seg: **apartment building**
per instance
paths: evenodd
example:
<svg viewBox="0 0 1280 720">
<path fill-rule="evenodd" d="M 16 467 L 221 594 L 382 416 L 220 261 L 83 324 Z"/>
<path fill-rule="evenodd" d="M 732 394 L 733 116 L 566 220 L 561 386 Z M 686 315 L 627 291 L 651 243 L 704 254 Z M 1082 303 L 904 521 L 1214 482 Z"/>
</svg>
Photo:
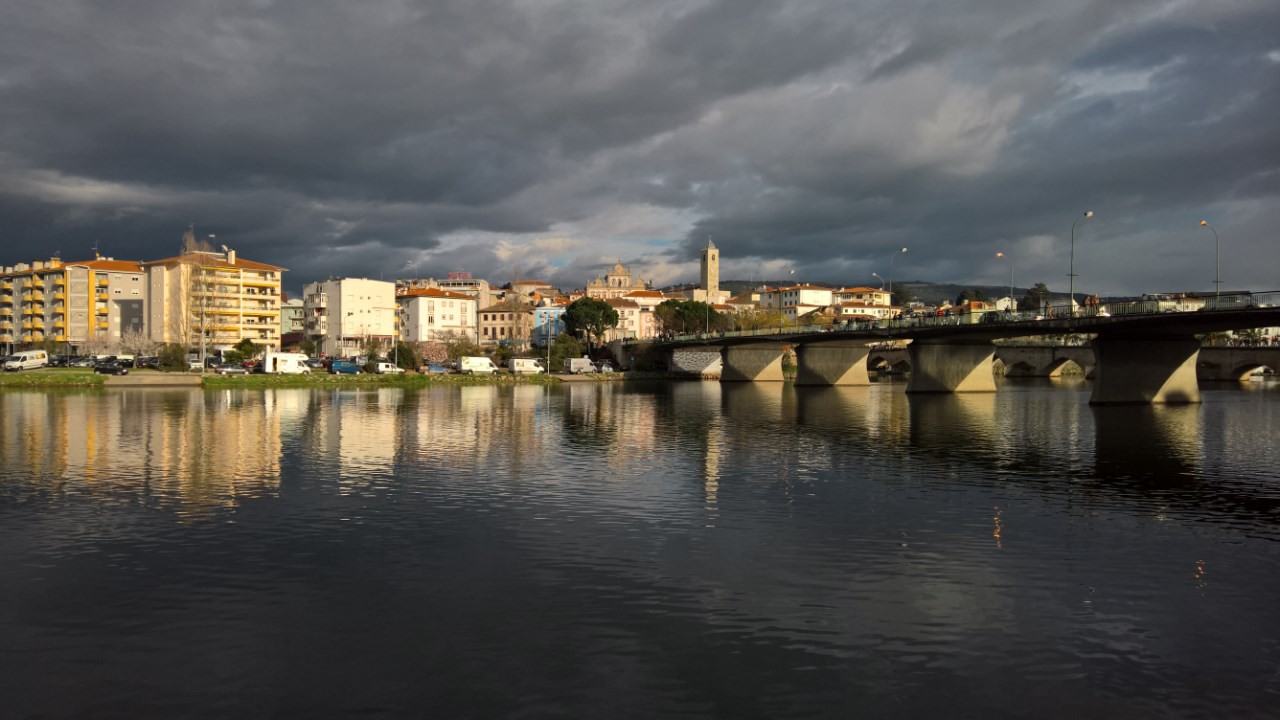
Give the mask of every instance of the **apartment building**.
<svg viewBox="0 0 1280 720">
<path fill-rule="evenodd" d="M 479 340 L 481 345 L 501 345 L 519 348 L 529 343 L 534 322 L 534 307 L 517 302 L 509 301 L 483 308 L 479 312 Z"/>
<path fill-rule="evenodd" d="M 145 334 L 145 312 L 146 289 L 141 265 L 135 261 L 117 261 L 111 258 L 100 258 L 90 261 L 63 263 L 59 258 L 2 268 L 0 275 L 0 349 L 7 353 L 20 348 L 56 342 L 73 352 L 105 351 L 113 348 L 129 333 Z"/>
<path fill-rule="evenodd" d="M 150 339 L 159 343 L 178 343 L 209 352 L 229 349 L 246 337 L 269 352 L 281 349 L 281 282 L 285 268 L 238 258 L 235 250 L 226 249 L 222 252 L 192 251 L 179 256 L 141 263 L 146 275 L 146 319 Z"/>
<path fill-rule="evenodd" d="M 408 343 L 433 342 L 448 337 L 464 337 L 473 342 L 478 342 L 478 302 L 475 297 L 460 293 L 434 288 L 410 288 L 401 290 L 396 298 L 402 339 Z"/>
<path fill-rule="evenodd" d="M 304 285 L 303 300 L 306 336 L 316 342 L 317 351 L 328 357 L 351 357 L 361 355 L 371 341 L 376 341 L 384 348 L 390 348 L 398 340 L 396 286 L 394 282 L 356 278 L 331 278 L 325 281 Z"/>
</svg>

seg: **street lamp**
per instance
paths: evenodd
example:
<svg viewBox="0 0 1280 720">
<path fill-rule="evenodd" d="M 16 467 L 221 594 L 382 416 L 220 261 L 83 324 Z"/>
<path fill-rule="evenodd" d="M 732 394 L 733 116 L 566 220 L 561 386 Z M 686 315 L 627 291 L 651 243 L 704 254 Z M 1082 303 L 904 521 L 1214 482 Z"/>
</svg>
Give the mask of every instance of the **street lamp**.
<svg viewBox="0 0 1280 720">
<path fill-rule="evenodd" d="M 1011 314 L 1015 308 L 1013 289 L 1013 265 L 1011 260 L 1006 254 L 999 250 L 996 254 L 996 258 L 1003 258 L 1009 263 L 1009 306 L 1008 310 Z"/>
<path fill-rule="evenodd" d="M 1080 220 L 1092 218 L 1094 214 L 1092 210 L 1086 211 L 1073 222 L 1071 229 L 1071 247 L 1069 277 L 1069 311 L 1072 317 L 1074 317 L 1074 280 L 1076 276 L 1074 272 L 1074 234 L 1076 225 Z"/>
<path fill-rule="evenodd" d="M 885 282 L 884 278 L 875 272 L 870 273 L 876 278 L 880 280 L 880 290 L 885 290 Z"/>
<path fill-rule="evenodd" d="M 908 252 L 908 247 L 902 247 L 898 252 L 893 254 L 890 259 L 890 266 L 888 278 L 888 291 L 890 295 L 890 303 L 892 306 L 893 280 L 893 263 L 898 255 Z"/>
<path fill-rule="evenodd" d="M 1218 233 L 1214 227 L 1205 220 L 1201 220 L 1199 224 L 1210 229 L 1213 233 L 1215 237 L 1215 309 L 1219 309 L 1220 289 L 1220 274 L 1219 249 L 1220 245 Z"/>
</svg>

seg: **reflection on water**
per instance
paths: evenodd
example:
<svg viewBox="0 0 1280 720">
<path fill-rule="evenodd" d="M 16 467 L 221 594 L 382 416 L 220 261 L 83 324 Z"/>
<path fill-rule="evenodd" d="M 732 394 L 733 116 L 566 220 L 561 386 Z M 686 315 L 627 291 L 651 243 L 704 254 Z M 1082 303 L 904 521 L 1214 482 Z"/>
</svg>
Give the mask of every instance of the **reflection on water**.
<svg viewBox="0 0 1280 720">
<path fill-rule="evenodd" d="M 233 506 L 240 498 L 268 495 L 279 491 L 282 419 L 288 410 L 277 395 L 247 395 L 229 392 L 149 391 L 100 395 L 88 393 L 9 393 L 3 396 L 5 431 L 0 438 L 0 463 L 9 469 L 22 468 L 32 489 L 40 492 L 90 494 L 175 507 L 181 514 L 198 514 L 206 508 Z"/>
<path fill-rule="evenodd" d="M 1200 406 L 1090 408 L 1085 381 L 1007 382 L 996 395 L 907 396 L 899 382 L 849 388 L 703 383 L 296 390 L 0 393 L 0 588 L 0 676 L 10 681 L 6 708 L 18 717 L 444 716 L 830 717 L 834 716 L 1265 717 L 1280 699 L 1280 621 L 1271 608 L 1280 586 L 1280 488 L 1275 480 L 1278 391 L 1209 390 Z"/>
</svg>

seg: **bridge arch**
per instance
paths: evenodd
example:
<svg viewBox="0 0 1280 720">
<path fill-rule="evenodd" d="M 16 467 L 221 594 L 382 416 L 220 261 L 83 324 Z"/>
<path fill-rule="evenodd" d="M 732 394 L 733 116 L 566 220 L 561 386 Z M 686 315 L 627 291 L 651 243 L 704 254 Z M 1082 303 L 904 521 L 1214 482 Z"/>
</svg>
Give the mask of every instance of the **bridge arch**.
<svg viewBox="0 0 1280 720">
<path fill-rule="evenodd" d="M 1276 369 L 1261 363 L 1247 363 L 1235 367 L 1227 373 L 1227 377 L 1233 380 L 1242 382 L 1248 380 L 1249 376 L 1258 370 L 1268 371 L 1272 374 L 1276 373 Z"/>
<path fill-rule="evenodd" d="M 1044 369 L 1042 374 L 1047 377 L 1060 377 L 1064 375 L 1085 375 L 1085 369 L 1074 360 L 1066 357 L 1056 357 Z"/>
<path fill-rule="evenodd" d="M 1005 377 L 1032 377 L 1037 375 L 1036 368 L 1030 364 L 1024 361 L 1018 361 L 1005 365 Z"/>
</svg>

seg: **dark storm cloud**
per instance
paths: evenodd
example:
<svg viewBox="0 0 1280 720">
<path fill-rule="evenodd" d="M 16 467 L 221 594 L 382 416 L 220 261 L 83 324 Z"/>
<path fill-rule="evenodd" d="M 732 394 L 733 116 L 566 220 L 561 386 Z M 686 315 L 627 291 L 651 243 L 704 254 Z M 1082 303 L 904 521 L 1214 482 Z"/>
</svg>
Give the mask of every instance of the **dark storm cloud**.
<svg viewBox="0 0 1280 720">
<path fill-rule="evenodd" d="M 1066 232 L 1080 210 L 1095 209 L 1082 250 L 1090 290 L 1141 292 L 1156 283 L 1205 287 L 1201 215 L 1210 215 L 1235 251 L 1253 254 L 1229 285 L 1261 287 L 1272 282 L 1276 257 L 1265 228 L 1275 224 L 1277 134 L 1273 129 L 1280 86 L 1280 10 L 1265 2 L 1220 3 L 991 1 L 954 3 L 727 1 L 566 3 L 546 1 L 97 3 L 56 1 L 0 7 L 0 262 L 87 255 L 94 242 L 116 257 L 155 258 L 172 254 L 189 222 L 253 258 L 290 267 L 289 286 L 332 275 L 391 276 L 410 266 L 423 275 L 465 269 L 503 283 L 515 272 L 580 287 L 616 257 L 659 282 L 693 279 L 697 253 L 710 236 L 722 250 L 727 276 L 798 267 L 807 279 L 866 283 L 898 246 L 912 247 L 895 269 L 899 277 L 997 283 L 1008 270 L 990 261 L 996 248 L 1016 259 L 1022 284 L 1064 275 Z"/>
</svg>

